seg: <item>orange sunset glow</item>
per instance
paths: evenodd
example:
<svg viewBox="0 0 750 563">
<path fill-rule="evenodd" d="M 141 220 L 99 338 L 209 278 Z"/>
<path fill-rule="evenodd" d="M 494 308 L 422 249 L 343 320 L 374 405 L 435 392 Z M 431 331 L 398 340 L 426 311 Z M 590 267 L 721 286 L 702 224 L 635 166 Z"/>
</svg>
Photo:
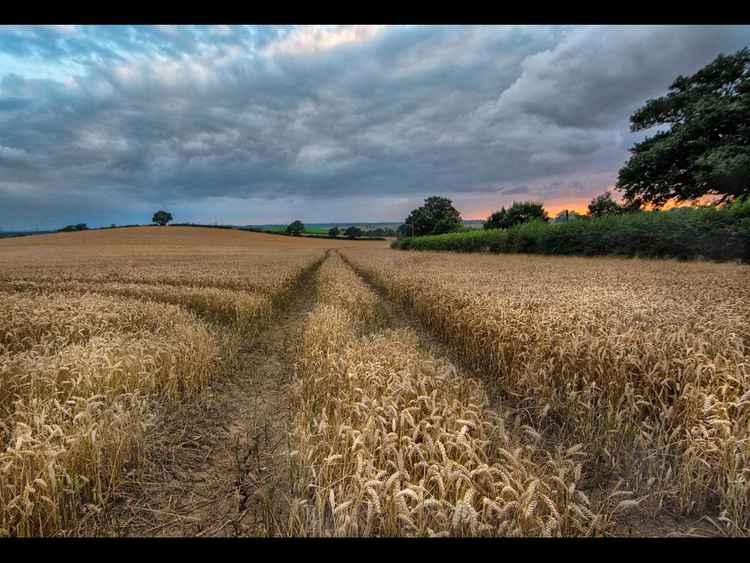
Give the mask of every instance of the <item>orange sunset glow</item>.
<svg viewBox="0 0 750 563">
<path fill-rule="evenodd" d="M 581 198 L 574 200 L 559 200 L 548 202 L 543 202 L 544 206 L 551 218 L 564 210 L 574 211 L 580 214 L 586 214 L 588 210 L 588 204 L 592 198 Z M 478 212 L 467 214 L 465 218 L 469 220 L 486 220 L 490 215 L 504 206 L 508 208 L 508 204 L 495 206 L 497 207 L 489 208 Z"/>
<path fill-rule="evenodd" d="M 583 197 L 562 199 L 564 198 L 544 200 L 543 198 L 532 196 L 518 198 L 517 201 L 541 201 L 551 218 L 555 217 L 559 213 L 565 210 L 574 211 L 579 214 L 584 215 L 588 213 L 588 205 L 594 197 L 599 194 L 609 192 L 616 201 L 622 201 L 622 195 L 612 186 L 602 190 L 595 191 L 595 195 Z M 708 205 L 717 201 L 718 196 L 705 196 L 696 200 L 684 202 L 669 201 L 660 209 L 664 211 L 674 208 L 698 205 Z M 485 220 L 493 213 L 503 207 L 509 207 L 513 202 L 499 203 L 492 207 L 484 208 L 480 211 L 464 213 L 465 219 L 470 220 Z M 644 208 L 649 209 L 649 205 Z"/>
</svg>

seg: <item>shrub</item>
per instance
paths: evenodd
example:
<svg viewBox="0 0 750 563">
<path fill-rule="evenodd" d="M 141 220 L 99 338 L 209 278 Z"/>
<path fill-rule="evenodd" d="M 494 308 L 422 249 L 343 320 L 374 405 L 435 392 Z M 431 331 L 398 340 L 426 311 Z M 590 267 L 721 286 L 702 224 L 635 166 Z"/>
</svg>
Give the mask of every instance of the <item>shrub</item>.
<svg viewBox="0 0 750 563">
<path fill-rule="evenodd" d="M 738 260 L 750 262 L 750 200 L 742 200 L 726 207 L 712 206 L 699 206 L 688 208 L 678 208 L 667 211 L 646 211 L 591 217 L 584 220 L 548 224 L 541 221 L 534 221 L 509 228 L 421 237 L 406 237 L 394 242 L 391 247 L 401 249 L 459 251 L 467 252 L 480 251 L 594 256 L 609 255 L 687 259 Z"/>
</svg>

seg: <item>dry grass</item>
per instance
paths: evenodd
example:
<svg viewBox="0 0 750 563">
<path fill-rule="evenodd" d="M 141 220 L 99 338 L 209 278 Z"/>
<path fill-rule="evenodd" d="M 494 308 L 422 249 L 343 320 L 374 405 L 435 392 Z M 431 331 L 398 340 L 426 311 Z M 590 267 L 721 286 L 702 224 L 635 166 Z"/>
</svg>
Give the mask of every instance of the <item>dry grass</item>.
<svg viewBox="0 0 750 563">
<path fill-rule="evenodd" d="M 657 510 L 665 505 L 684 514 L 712 516 L 725 533 L 741 535 L 750 533 L 750 270 L 747 266 L 636 260 L 444 255 L 439 253 L 410 254 L 347 249 L 343 255 L 451 346 L 464 361 L 489 374 L 497 386 L 529 415 L 528 419 L 564 443 L 582 443 L 594 458 L 585 471 L 606 486 L 614 479 L 623 478 L 625 487 L 645 496 L 643 504 Z"/>
<path fill-rule="evenodd" d="M 296 412 L 294 431 L 296 479 L 300 499 L 293 505 L 290 532 L 295 535 L 334 536 L 534 535 L 551 536 L 596 533 L 605 522 L 590 511 L 587 497 L 576 487 L 581 472 L 579 447 L 550 453 L 537 449 L 532 442 L 523 443 L 506 429 L 506 421 L 487 409 L 488 400 L 480 384 L 457 374 L 454 366 L 422 349 L 414 332 L 406 329 L 378 331 L 368 335 L 365 328 L 380 325 L 378 297 L 334 255 L 320 269 L 320 303 L 307 317 L 301 351 L 300 374 L 294 389 Z"/>
</svg>

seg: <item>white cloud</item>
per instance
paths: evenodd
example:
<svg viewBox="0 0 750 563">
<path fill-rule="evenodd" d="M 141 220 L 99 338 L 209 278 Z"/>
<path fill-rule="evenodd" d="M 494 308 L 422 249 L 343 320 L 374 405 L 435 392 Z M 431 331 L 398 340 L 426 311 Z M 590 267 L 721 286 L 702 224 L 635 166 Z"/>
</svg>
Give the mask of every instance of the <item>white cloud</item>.
<svg viewBox="0 0 750 563">
<path fill-rule="evenodd" d="M 331 26 L 313 25 L 309 26 L 301 26 L 289 33 L 281 39 L 268 45 L 263 51 L 264 54 L 271 55 L 281 54 L 290 55 L 310 54 L 332 49 L 340 45 L 365 42 L 372 39 L 384 30 L 387 26 L 379 25 L 353 25 Z"/>
</svg>

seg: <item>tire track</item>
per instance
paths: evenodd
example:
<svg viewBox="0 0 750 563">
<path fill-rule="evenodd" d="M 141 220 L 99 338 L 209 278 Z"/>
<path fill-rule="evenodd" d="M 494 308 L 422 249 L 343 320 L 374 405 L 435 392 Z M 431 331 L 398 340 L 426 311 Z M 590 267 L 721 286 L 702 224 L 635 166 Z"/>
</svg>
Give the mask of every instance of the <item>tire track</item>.
<svg viewBox="0 0 750 563">
<path fill-rule="evenodd" d="M 206 537 L 271 536 L 281 533 L 286 524 L 290 489 L 288 427 L 290 420 L 288 386 L 293 375 L 295 343 L 300 336 L 306 312 L 313 308 L 317 293 L 315 283 L 317 271 L 329 253 L 305 273 L 266 328 L 248 342 L 227 335 L 227 376 L 219 376 L 199 398 L 166 411 L 162 408 L 150 435 L 146 466 L 133 471 L 110 508 L 75 533 L 84 535 Z"/>
</svg>

